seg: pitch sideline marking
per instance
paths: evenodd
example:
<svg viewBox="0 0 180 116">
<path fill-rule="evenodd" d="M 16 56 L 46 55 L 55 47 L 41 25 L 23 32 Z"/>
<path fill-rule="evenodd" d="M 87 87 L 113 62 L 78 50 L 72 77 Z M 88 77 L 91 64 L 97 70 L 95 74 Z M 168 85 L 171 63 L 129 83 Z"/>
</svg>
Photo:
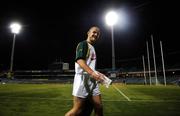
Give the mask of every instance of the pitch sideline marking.
<svg viewBox="0 0 180 116">
<path fill-rule="evenodd" d="M 130 98 L 129 98 L 120 90 L 114 85 L 112 85 L 117 91 L 129 101 L 131 101 Z"/>
</svg>

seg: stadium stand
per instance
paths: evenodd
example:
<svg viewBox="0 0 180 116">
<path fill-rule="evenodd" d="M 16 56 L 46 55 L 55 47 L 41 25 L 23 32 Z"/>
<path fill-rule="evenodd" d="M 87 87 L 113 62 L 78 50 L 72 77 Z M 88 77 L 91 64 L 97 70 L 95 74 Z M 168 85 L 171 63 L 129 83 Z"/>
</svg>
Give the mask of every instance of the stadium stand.
<svg viewBox="0 0 180 116">
<path fill-rule="evenodd" d="M 11 79 L 12 78 L 6 78 L 8 77 L 8 73 L 6 72 L 0 73 L 1 74 L 0 77 L 1 82 L 12 83 L 71 83 L 73 82 L 74 74 L 75 74 L 74 70 L 16 70 L 18 71 L 14 71 L 13 76 L 15 76 Z M 113 80 L 113 83 L 135 84 L 145 84 L 145 81 L 143 71 L 116 71 L 116 77 L 111 77 L 111 73 L 106 68 L 105 70 L 101 69 L 97 71 L 99 71 L 101 72 Z M 166 83 L 169 84 L 178 84 L 178 83 L 180 79 L 180 69 L 168 69 L 170 70 L 166 70 Z M 158 84 L 164 84 L 164 79 L 162 71 L 158 71 L 157 80 L 158 78 Z M 152 84 L 155 84 L 155 80 L 154 73 L 152 70 L 152 75 L 151 81 L 152 79 Z M 148 72 L 146 72 L 146 79 L 148 85 L 150 83 L 149 80 Z"/>
</svg>

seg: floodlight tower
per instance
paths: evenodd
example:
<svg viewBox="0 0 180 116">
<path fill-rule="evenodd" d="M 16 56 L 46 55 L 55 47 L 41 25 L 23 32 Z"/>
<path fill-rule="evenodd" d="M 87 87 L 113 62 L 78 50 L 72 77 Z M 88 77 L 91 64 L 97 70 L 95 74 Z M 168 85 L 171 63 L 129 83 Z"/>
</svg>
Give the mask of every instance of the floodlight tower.
<svg viewBox="0 0 180 116">
<path fill-rule="evenodd" d="M 105 18 L 106 20 L 107 25 L 111 27 L 111 32 L 112 46 L 112 70 L 115 70 L 116 66 L 115 65 L 115 55 L 114 40 L 114 31 L 113 26 L 117 23 L 118 17 L 117 13 L 113 11 L 111 11 L 107 13 Z"/>
<path fill-rule="evenodd" d="M 21 25 L 18 23 L 13 23 L 10 25 L 11 31 L 13 34 L 13 43 L 12 47 L 11 56 L 10 68 L 10 72 L 14 71 L 13 70 L 13 65 L 14 51 L 15 44 L 16 34 L 18 34 L 19 33 L 21 29 Z"/>
</svg>

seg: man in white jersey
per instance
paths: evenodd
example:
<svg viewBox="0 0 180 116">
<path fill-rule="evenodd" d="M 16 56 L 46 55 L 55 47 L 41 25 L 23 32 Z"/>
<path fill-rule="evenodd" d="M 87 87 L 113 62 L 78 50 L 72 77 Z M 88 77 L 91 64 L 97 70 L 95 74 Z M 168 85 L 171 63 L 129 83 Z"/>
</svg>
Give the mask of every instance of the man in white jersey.
<svg viewBox="0 0 180 116">
<path fill-rule="evenodd" d="M 98 39 L 100 35 L 100 30 L 98 27 L 94 26 L 92 27 L 91 27 L 87 33 L 87 39 L 83 41 L 78 44 L 76 49 L 75 68 L 75 74 L 73 86 L 73 90 L 72 94 L 74 97 L 73 108 L 64 115 L 67 116 L 80 116 L 83 108 L 86 107 L 85 104 L 86 99 L 89 98 L 90 98 L 93 104 L 94 110 L 96 116 L 103 116 L 103 109 L 102 105 L 101 96 L 98 84 L 98 81 L 102 82 L 103 81 L 103 77 L 101 73 L 96 71 L 95 69 L 96 63 L 96 53 L 94 48 L 93 45 Z"/>
</svg>

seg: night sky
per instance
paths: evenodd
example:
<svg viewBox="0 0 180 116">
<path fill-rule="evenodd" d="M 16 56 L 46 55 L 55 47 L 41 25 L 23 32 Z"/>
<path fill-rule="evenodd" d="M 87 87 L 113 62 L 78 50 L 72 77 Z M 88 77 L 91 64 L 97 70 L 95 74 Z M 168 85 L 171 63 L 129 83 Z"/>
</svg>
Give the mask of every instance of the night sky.
<svg viewBox="0 0 180 116">
<path fill-rule="evenodd" d="M 78 0 L 70 1 L 61 1 L 57 2 L 49 1 L 32 1 L 10 2 L 2 4 L 1 3 L 0 12 L 0 70 L 8 70 L 10 63 L 10 58 L 12 45 L 13 35 L 10 31 L 9 26 L 12 21 L 18 21 L 23 25 L 22 30 L 16 37 L 14 60 L 14 70 L 48 69 L 48 66 L 55 61 L 61 61 L 70 63 L 70 68 L 74 70 L 74 65 L 75 51 L 77 43 L 86 39 L 86 34 L 90 26 L 96 25 L 100 27 L 101 31 L 101 35 L 99 40 L 95 45 L 97 56 L 97 68 L 111 68 L 111 30 L 105 23 L 104 17 L 106 12 L 110 9 L 120 10 L 121 9 L 125 10 L 128 15 L 128 25 L 125 29 L 121 29 L 119 24 L 114 27 L 115 50 L 116 60 L 116 68 L 122 68 L 128 65 L 132 66 L 130 62 L 135 62 L 141 66 L 142 61 L 141 59 L 142 55 L 146 56 L 146 41 L 148 41 L 151 48 L 151 34 L 153 35 L 155 50 L 157 57 L 157 61 L 161 65 L 160 56 L 160 48 L 159 41 L 163 41 L 165 63 L 168 65 L 179 62 L 180 50 L 178 42 L 179 35 L 175 28 L 178 28 L 177 24 L 178 20 L 177 18 L 178 12 L 175 6 L 175 3 L 160 3 L 150 0 L 90 0 L 76 1 Z M 170 4 L 171 9 L 168 8 Z"/>
</svg>

